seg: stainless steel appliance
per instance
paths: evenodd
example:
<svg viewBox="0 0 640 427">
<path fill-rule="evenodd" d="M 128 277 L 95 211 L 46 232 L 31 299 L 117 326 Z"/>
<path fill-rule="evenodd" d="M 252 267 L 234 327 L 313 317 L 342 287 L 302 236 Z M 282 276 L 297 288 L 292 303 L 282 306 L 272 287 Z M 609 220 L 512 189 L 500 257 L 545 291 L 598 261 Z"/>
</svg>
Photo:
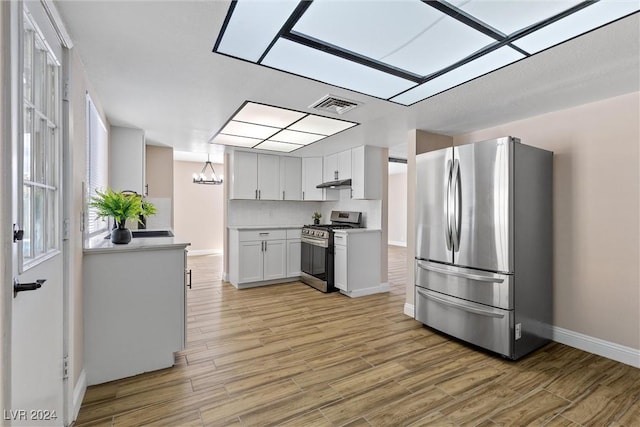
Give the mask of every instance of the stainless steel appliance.
<svg viewBox="0 0 640 427">
<path fill-rule="evenodd" d="M 348 228 L 362 228 L 362 213 L 349 211 L 332 211 L 330 216 L 331 224 L 306 225 L 302 230 L 301 241 L 301 281 L 323 292 L 333 292 L 338 290 L 334 284 L 334 257 L 335 251 L 333 230 Z"/>
<path fill-rule="evenodd" d="M 517 359 L 549 341 L 552 316 L 552 153 L 522 144 L 517 138 L 506 137 L 419 154 L 416 158 L 417 176 L 416 223 L 415 308 L 416 319 L 430 327 L 512 359 Z"/>
</svg>

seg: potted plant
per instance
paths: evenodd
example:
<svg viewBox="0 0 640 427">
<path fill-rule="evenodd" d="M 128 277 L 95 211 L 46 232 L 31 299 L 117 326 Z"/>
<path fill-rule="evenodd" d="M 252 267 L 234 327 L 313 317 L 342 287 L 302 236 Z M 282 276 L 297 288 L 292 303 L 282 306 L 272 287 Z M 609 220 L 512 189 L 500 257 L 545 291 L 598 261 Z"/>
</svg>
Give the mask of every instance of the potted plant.
<svg viewBox="0 0 640 427">
<path fill-rule="evenodd" d="M 322 216 L 323 215 L 319 212 L 314 212 L 314 215 L 313 213 L 312 217 L 314 221 L 314 224 L 319 224 L 320 220 L 320 219 Z"/>
<path fill-rule="evenodd" d="M 139 220 L 139 216 L 144 212 L 142 198 L 140 195 L 134 193 L 128 194 L 121 192 L 116 192 L 107 188 L 105 192 L 96 191 L 97 195 L 92 198 L 88 205 L 96 209 L 98 217 L 113 217 L 115 227 L 111 233 L 111 241 L 115 244 L 125 244 L 130 242 L 132 237 L 131 231 L 125 227 L 127 219 Z M 152 207 L 147 206 L 146 212 L 155 212 L 155 206 L 148 202 L 145 202 Z"/>
</svg>

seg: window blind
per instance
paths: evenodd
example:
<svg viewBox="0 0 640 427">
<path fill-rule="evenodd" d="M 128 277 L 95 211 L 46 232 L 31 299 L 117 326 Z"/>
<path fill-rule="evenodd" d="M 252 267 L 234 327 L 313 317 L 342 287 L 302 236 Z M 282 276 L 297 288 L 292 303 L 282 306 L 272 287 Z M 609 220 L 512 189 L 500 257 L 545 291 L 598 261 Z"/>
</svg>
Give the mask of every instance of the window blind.
<svg viewBox="0 0 640 427">
<path fill-rule="evenodd" d="M 96 190 L 105 191 L 107 187 L 108 171 L 108 155 L 107 130 L 93 102 L 88 94 L 86 95 L 87 115 L 87 176 L 86 201 L 87 205 L 86 210 L 86 233 L 90 236 L 107 229 L 108 223 L 106 219 L 97 217 L 96 209 L 89 207 L 88 204 L 92 197 L 96 195 Z"/>
</svg>

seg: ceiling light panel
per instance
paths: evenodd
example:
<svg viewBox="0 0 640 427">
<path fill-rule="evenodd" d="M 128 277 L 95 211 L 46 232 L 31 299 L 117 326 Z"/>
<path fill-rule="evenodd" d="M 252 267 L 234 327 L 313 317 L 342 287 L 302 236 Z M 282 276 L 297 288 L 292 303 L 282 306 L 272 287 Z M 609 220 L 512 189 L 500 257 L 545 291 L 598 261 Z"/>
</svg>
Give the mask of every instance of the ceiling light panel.
<svg viewBox="0 0 640 427">
<path fill-rule="evenodd" d="M 247 102 L 236 115 L 232 118 L 233 120 L 279 128 L 283 128 L 288 126 L 305 116 L 306 113 L 250 102 Z"/>
<path fill-rule="evenodd" d="M 280 142 L 272 141 L 265 141 L 253 148 L 264 150 L 276 151 L 283 152 L 291 152 L 304 146 L 300 145 Z"/>
<path fill-rule="evenodd" d="M 219 132 L 223 134 L 241 136 L 262 139 L 266 139 L 279 131 L 279 128 L 265 126 L 232 120 Z"/>
<path fill-rule="evenodd" d="M 357 54 L 421 76 L 426 76 L 446 67 L 466 57 L 495 41 L 482 33 L 417 0 L 402 0 L 393 2 L 369 1 L 364 8 L 361 2 L 314 1 L 294 27 L 294 31 Z"/>
<path fill-rule="evenodd" d="M 531 53 L 536 53 L 550 47 L 634 12 L 640 10 L 640 2 L 632 0 L 602 0 L 583 9 L 514 42 L 515 45 Z"/>
<path fill-rule="evenodd" d="M 247 101 L 215 136 L 208 142 L 215 144 L 288 152 L 292 151 L 357 125 L 357 123 L 314 115 L 293 110 L 266 105 Z M 271 125 L 265 127 L 265 122 Z"/>
<path fill-rule="evenodd" d="M 523 58 L 524 55 L 508 47 L 503 47 L 466 64 L 448 73 L 442 75 L 396 97 L 391 100 L 402 104 L 409 105 L 441 92 L 494 70 Z"/>
<path fill-rule="evenodd" d="M 346 88 L 381 98 L 388 98 L 415 85 L 415 83 L 342 58 L 283 39 L 278 39 L 261 64 L 314 79 L 337 86 Z"/>
<path fill-rule="evenodd" d="M 288 129 L 302 131 L 325 135 L 332 135 L 347 129 L 356 125 L 356 123 L 313 115 L 310 115 L 295 123 Z"/>
<path fill-rule="evenodd" d="M 326 135 L 320 135 L 312 133 L 296 131 L 288 130 L 282 130 L 282 131 L 271 137 L 270 140 L 274 141 L 291 143 L 305 145 L 315 142 L 326 137 Z"/>
<path fill-rule="evenodd" d="M 299 0 L 280 0 L 276 1 L 240 1 L 234 2 L 233 18 L 228 23 L 216 51 L 254 62 L 257 62 L 298 4 Z"/>
<path fill-rule="evenodd" d="M 522 0 L 518 1 L 476 0 L 449 0 L 449 2 L 460 9 L 501 32 L 508 35 L 542 21 L 562 12 L 579 3 L 581 0 L 541 1 Z"/>
<path fill-rule="evenodd" d="M 222 134 L 217 134 L 209 143 L 218 144 L 236 146 L 241 147 L 250 148 L 261 142 L 261 139 L 250 138 L 239 136 L 226 135 Z"/>
</svg>

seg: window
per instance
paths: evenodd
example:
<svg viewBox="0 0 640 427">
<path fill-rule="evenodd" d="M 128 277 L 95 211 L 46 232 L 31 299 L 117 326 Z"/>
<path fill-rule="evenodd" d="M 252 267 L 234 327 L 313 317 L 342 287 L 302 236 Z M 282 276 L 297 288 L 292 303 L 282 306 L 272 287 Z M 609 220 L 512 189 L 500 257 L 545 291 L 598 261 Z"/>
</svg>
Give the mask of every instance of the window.
<svg viewBox="0 0 640 427">
<path fill-rule="evenodd" d="M 87 186 L 86 190 L 87 202 L 94 196 L 96 196 L 96 190 L 104 191 L 107 186 L 107 177 L 108 179 L 107 164 L 108 149 L 107 140 L 107 131 L 96 108 L 88 93 L 86 97 L 87 113 Z M 86 218 L 87 223 L 85 228 L 87 236 L 90 237 L 107 229 L 108 225 L 106 219 L 97 217 L 96 209 L 88 207 Z"/>
<path fill-rule="evenodd" d="M 21 253 L 22 264 L 27 267 L 38 262 L 59 249 L 59 227 L 58 223 L 59 195 L 60 133 L 59 129 L 60 107 L 60 64 L 29 15 L 25 12 L 23 35 L 23 126 L 22 207 L 24 238 L 22 242 Z"/>
</svg>

